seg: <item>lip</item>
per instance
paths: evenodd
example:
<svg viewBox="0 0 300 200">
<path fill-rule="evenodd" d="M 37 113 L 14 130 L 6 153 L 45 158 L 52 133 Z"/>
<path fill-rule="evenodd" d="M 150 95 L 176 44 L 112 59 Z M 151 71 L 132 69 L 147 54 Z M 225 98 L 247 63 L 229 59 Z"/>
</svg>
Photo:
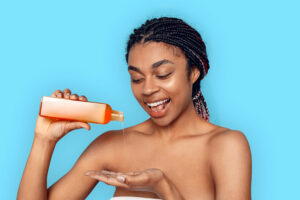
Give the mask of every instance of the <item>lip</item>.
<svg viewBox="0 0 300 200">
<path fill-rule="evenodd" d="M 160 118 L 166 115 L 167 112 L 169 108 L 171 101 L 171 100 L 166 104 L 164 109 L 158 112 L 151 111 L 153 110 L 150 108 L 149 107 L 147 104 L 145 104 L 147 108 L 145 109 L 148 109 L 150 116 L 154 118 Z M 158 101 L 153 101 L 156 102 Z"/>
</svg>

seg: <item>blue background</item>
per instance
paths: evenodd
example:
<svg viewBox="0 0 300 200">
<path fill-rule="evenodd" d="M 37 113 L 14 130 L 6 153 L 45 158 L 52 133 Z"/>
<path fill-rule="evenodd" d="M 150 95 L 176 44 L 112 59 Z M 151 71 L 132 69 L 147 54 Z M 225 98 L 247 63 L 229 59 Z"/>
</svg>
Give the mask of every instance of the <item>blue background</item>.
<svg viewBox="0 0 300 200">
<path fill-rule="evenodd" d="M 126 127 L 142 122 L 148 117 L 132 95 L 125 57 L 126 42 L 130 33 L 148 18 L 164 16 L 172 16 L 181 18 L 199 31 L 206 43 L 211 68 L 202 83 L 202 89 L 210 111 L 212 123 L 241 131 L 247 136 L 251 148 L 253 163 L 252 186 L 252 197 L 257 200 L 294 199 L 298 196 L 299 182 L 299 128 L 296 124 L 299 120 L 299 74 L 300 18 L 299 5 L 296 1 L 235 1 L 231 0 L 223 1 L 136 1 L 19 1 L 13 0 L 0 2 L 0 112 L 1 134 L 0 157 L 0 199 L 15 199 L 25 164 L 31 148 L 36 120 L 41 96 L 50 96 L 54 90 L 68 88 L 74 93 L 87 96 L 89 101 L 109 103 L 114 109 L 124 111 Z M 83 129 L 73 131 L 62 139 L 57 145 L 51 161 L 48 177 L 48 187 L 68 172 L 83 151 L 93 139 L 107 130 L 122 128 L 120 123 L 112 122 L 106 125 L 91 124 L 93 129 L 89 132 Z M 109 199 L 114 193 L 114 187 L 100 182 L 86 199 Z"/>
</svg>

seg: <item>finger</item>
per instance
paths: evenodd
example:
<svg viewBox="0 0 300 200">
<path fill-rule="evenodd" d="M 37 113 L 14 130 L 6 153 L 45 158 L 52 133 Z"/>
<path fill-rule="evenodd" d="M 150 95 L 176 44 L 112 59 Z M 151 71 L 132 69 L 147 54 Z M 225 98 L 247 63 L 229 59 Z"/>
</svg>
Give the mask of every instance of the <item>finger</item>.
<svg viewBox="0 0 300 200">
<path fill-rule="evenodd" d="M 87 101 L 87 98 L 83 95 L 79 97 L 79 100 L 82 101 Z"/>
<path fill-rule="evenodd" d="M 149 184 L 150 182 L 150 177 L 145 173 L 140 173 L 140 174 L 125 176 L 125 183 L 130 186 L 145 186 Z"/>
<path fill-rule="evenodd" d="M 84 128 L 88 130 L 92 129 L 91 128 L 89 124 L 85 122 L 70 122 L 68 123 L 66 128 L 68 132 L 72 130 L 78 129 L 80 128 Z"/>
<path fill-rule="evenodd" d="M 123 174 L 121 173 L 119 173 L 111 171 L 106 170 L 96 171 L 91 170 L 91 171 L 86 172 L 85 175 L 96 175 L 94 174 L 101 176 L 105 176 L 107 178 L 114 178 L 121 182 L 124 182 L 125 181 L 125 177 L 121 175 Z"/>
<path fill-rule="evenodd" d="M 78 100 L 78 98 L 79 98 L 77 94 L 72 94 L 71 96 L 70 94 L 70 99 L 73 100 Z"/>
<path fill-rule="evenodd" d="M 104 170 L 99 171 L 103 174 L 117 175 L 122 175 L 125 173 L 111 171 L 105 170 Z"/>
<path fill-rule="evenodd" d="M 114 176 L 120 175 L 118 176 L 122 175 L 126 175 L 124 176 L 129 175 L 137 175 L 141 173 L 142 172 L 125 172 L 127 173 L 116 172 L 105 170 L 103 170 L 99 171 L 103 174 L 112 175 L 116 175 Z"/>
<path fill-rule="evenodd" d="M 137 175 L 141 173 L 142 172 L 127 172 L 123 174 L 127 175 Z"/>
<path fill-rule="evenodd" d="M 110 175 L 115 175 L 118 173 L 111 171 L 105 170 L 101 170 L 100 173 Z"/>
<path fill-rule="evenodd" d="M 117 173 L 111 171 L 105 170 L 98 171 L 92 170 L 90 170 L 86 172 L 85 175 L 92 175 L 94 174 L 103 175 L 111 176 Z"/>
<path fill-rule="evenodd" d="M 52 93 L 51 97 L 57 97 L 58 94 L 62 92 L 58 89 L 56 90 Z"/>
<path fill-rule="evenodd" d="M 121 181 L 119 181 L 116 177 L 102 174 L 103 173 L 97 172 L 89 175 L 90 177 L 102 182 L 106 183 L 106 184 L 118 187 L 129 188 L 129 186 Z"/>
<path fill-rule="evenodd" d="M 57 91 L 57 96 L 55 97 L 59 98 L 63 98 L 63 94 L 60 90 L 58 93 Z"/>
<path fill-rule="evenodd" d="M 67 88 L 66 87 L 63 91 L 64 98 L 70 99 L 71 91 L 71 90 Z"/>
</svg>

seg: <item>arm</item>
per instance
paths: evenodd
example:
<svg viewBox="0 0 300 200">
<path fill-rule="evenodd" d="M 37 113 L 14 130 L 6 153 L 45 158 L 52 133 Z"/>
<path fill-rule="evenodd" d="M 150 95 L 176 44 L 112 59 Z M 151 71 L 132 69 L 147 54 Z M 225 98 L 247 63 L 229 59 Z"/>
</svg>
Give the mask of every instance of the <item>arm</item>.
<svg viewBox="0 0 300 200">
<path fill-rule="evenodd" d="M 252 168 L 251 153 L 249 145 L 247 140 L 243 133 L 239 131 L 230 130 L 223 133 L 217 135 L 212 139 L 210 144 L 211 152 L 210 159 L 211 157 L 211 165 L 213 177 L 215 182 L 216 192 L 216 200 L 251 200 L 251 178 Z"/>
<path fill-rule="evenodd" d="M 90 193 L 97 183 L 98 181 L 91 179 L 83 174 L 87 171 L 92 169 L 97 170 L 101 170 L 105 168 L 106 159 L 109 159 L 109 152 L 105 152 L 104 144 L 108 134 L 104 133 L 94 140 L 81 155 L 71 170 L 54 184 L 47 189 L 47 175 L 50 162 L 55 145 L 54 143 L 37 138 L 34 139 L 33 145 L 23 174 L 18 193 L 17 199 L 28 199 L 32 200 L 37 199 L 41 200 L 49 199 L 53 199 L 57 200 L 62 199 L 84 199 Z M 102 158 L 98 158 L 100 154 Z"/>
<path fill-rule="evenodd" d="M 85 175 L 85 172 L 89 170 L 101 170 L 105 169 L 107 165 L 113 157 L 111 155 L 111 151 L 108 147 L 110 146 L 109 142 L 110 132 L 106 132 L 96 138 L 86 149 L 81 155 L 71 170 L 54 184 L 48 188 L 48 199 L 60 200 L 69 199 L 85 199 L 96 185 L 99 182 L 93 179 L 92 179 Z"/>
<path fill-rule="evenodd" d="M 36 124 L 34 140 L 33 142 L 31 151 L 26 164 L 20 184 L 17 196 L 17 199 L 28 199 L 32 200 L 37 199 L 41 200 L 50 199 L 82 199 L 86 197 L 97 183 L 97 182 L 84 176 L 84 172 L 91 169 L 95 169 L 100 170 L 104 168 L 105 164 L 109 158 L 110 151 L 108 151 L 109 143 L 105 142 L 110 134 L 102 134 L 88 146 L 88 147 L 82 154 L 71 170 L 63 177 L 48 189 L 47 188 L 47 176 L 50 162 L 56 143 L 65 135 L 71 131 L 80 128 L 85 128 L 90 130 L 90 125 L 85 122 L 80 122 L 64 120 L 55 120 L 39 116 L 38 116 Z M 65 98 L 74 100 L 87 101 L 86 97 L 75 94 L 71 95 L 71 91 L 66 88 L 63 93 L 59 90 L 57 90 L 50 96 L 58 98 Z"/>
<path fill-rule="evenodd" d="M 20 184 L 17 199 L 47 199 L 47 175 L 50 162 L 54 148 L 55 148 L 56 142 L 51 141 L 40 138 L 35 138 L 33 142 L 31 151 L 28 158 L 23 174 Z"/>
<path fill-rule="evenodd" d="M 118 187 L 125 188 L 132 191 L 145 191 L 154 193 L 160 198 L 166 200 L 184 200 L 183 196 L 180 193 L 176 187 L 171 181 L 165 174 L 164 172 L 157 168 L 150 168 L 145 170 L 132 172 L 127 172 L 123 173 L 104 170 L 100 171 L 95 171 L 93 170 L 88 172 L 88 175 L 92 178 L 110 185 Z"/>
</svg>

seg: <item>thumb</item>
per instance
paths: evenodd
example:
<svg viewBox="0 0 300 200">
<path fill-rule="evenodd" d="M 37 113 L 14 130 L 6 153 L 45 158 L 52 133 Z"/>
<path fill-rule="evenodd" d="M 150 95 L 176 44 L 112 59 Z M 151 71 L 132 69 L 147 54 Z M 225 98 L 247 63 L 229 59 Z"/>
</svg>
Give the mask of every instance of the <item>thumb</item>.
<svg viewBox="0 0 300 200">
<path fill-rule="evenodd" d="M 91 128 L 89 124 L 85 122 L 73 122 L 69 123 L 68 127 L 69 131 L 72 130 L 82 128 L 86 128 L 84 129 L 90 130 Z"/>
</svg>

